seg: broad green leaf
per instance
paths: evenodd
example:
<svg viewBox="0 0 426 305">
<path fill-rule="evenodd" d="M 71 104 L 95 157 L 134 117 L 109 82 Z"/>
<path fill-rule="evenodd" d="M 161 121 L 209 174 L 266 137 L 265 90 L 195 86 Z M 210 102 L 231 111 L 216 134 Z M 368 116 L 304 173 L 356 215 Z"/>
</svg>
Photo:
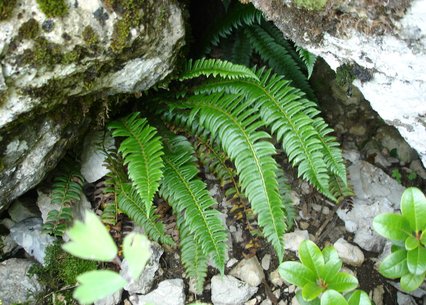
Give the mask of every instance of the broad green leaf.
<svg viewBox="0 0 426 305">
<path fill-rule="evenodd" d="M 369 297 L 367 293 L 361 290 L 357 290 L 353 292 L 348 299 L 348 304 L 351 305 L 371 305 L 371 302 Z"/>
<path fill-rule="evenodd" d="M 70 238 L 70 241 L 62 246 L 64 250 L 75 256 L 85 259 L 110 262 L 117 256 L 117 248 L 112 238 L 105 227 L 94 213 L 90 211 L 85 211 L 84 222 L 76 221 L 72 227 L 66 232 Z"/>
<path fill-rule="evenodd" d="M 392 279 L 399 278 L 408 273 L 409 273 L 407 265 L 407 250 L 401 249 L 392 253 L 384 259 L 379 268 L 379 272 L 385 277 Z"/>
<path fill-rule="evenodd" d="M 423 193 L 417 188 L 412 187 L 406 189 L 402 195 L 401 202 L 401 213 L 408 221 L 412 230 L 418 232 L 426 227 L 426 199 Z"/>
<path fill-rule="evenodd" d="M 411 235 L 407 237 L 405 241 L 405 247 L 408 251 L 416 249 L 419 246 L 420 242 L 420 241 Z"/>
<path fill-rule="evenodd" d="M 408 269 L 411 273 L 416 275 L 420 275 L 426 272 L 426 249 L 422 247 L 419 247 L 413 250 L 409 251 L 408 250 L 407 259 L 407 263 Z"/>
<path fill-rule="evenodd" d="M 320 299 L 318 298 L 311 301 L 307 301 L 303 298 L 302 294 L 302 290 L 299 289 L 296 293 L 296 298 L 299 304 L 302 305 L 320 305 Z"/>
<path fill-rule="evenodd" d="M 423 282 L 423 281 L 425 278 L 425 274 L 421 275 L 417 275 L 409 273 L 401 277 L 400 283 L 401 287 L 403 290 L 408 292 L 413 291 L 419 287 Z"/>
<path fill-rule="evenodd" d="M 321 270 L 321 275 L 320 277 L 326 282 L 327 282 L 333 278 L 340 270 L 342 266 L 342 262 L 338 255 L 336 250 L 332 246 L 328 246 L 324 248 L 322 252 L 324 257 L 325 264 L 322 271 Z"/>
<path fill-rule="evenodd" d="M 332 289 L 341 292 L 349 291 L 355 289 L 358 285 L 359 284 L 357 278 L 350 274 L 343 272 L 339 272 L 331 279 L 327 282 L 329 290 L 330 289 Z"/>
<path fill-rule="evenodd" d="M 424 247 L 425 246 L 426 248 L 426 228 L 424 228 L 421 235 L 420 240 Z"/>
<path fill-rule="evenodd" d="M 373 227 L 377 233 L 388 239 L 393 240 L 399 240 L 404 241 L 411 234 L 411 230 L 408 222 L 404 216 L 397 214 L 385 213 L 387 214 L 382 214 L 375 217 L 373 221 Z"/>
<path fill-rule="evenodd" d="M 299 256 L 302 263 L 311 270 L 312 270 L 318 277 L 323 269 L 324 263 L 324 259 L 323 255 L 321 251 L 315 243 L 309 240 L 304 240 L 299 247 Z"/>
<path fill-rule="evenodd" d="M 151 255 L 151 251 L 150 244 L 149 240 L 144 236 L 133 232 L 128 235 L 124 238 L 123 245 L 123 250 L 124 258 L 127 260 L 131 277 L 136 280 L 140 275 L 144 268 Z"/>
<path fill-rule="evenodd" d="M 338 292 L 334 290 L 327 290 L 321 297 L 321 305 L 348 305 L 348 303 L 344 297 Z"/>
<path fill-rule="evenodd" d="M 291 261 L 282 263 L 279 267 L 279 272 L 282 278 L 286 281 L 299 287 L 304 287 L 308 282 L 315 283 L 316 281 L 316 277 L 313 271 L 308 268 L 302 264 L 298 262 L 289 262 Z"/>
<path fill-rule="evenodd" d="M 73 297 L 78 300 L 82 304 L 90 304 L 97 300 L 104 298 L 123 288 L 127 283 L 120 275 L 112 271 L 108 270 L 94 270 L 82 274 L 77 277 L 77 281 L 81 284 L 74 290 Z"/>
<path fill-rule="evenodd" d="M 321 294 L 324 289 L 316 284 L 317 283 L 308 282 L 307 284 L 303 286 L 302 291 L 302 297 L 307 301 L 311 301 L 315 299 Z"/>
</svg>

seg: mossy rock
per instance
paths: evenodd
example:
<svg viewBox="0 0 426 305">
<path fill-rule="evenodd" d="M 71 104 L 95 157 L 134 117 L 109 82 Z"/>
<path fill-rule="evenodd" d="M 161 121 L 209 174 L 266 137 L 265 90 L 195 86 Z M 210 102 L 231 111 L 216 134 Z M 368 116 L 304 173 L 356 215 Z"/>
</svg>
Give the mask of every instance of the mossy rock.
<svg viewBox="0 0 426 305">
<path fill-rule="evenodd" d="M 69 9 L 67 5 L 65 0 L 37 0 L 37 2 L 41 11 L 48 17 L 61 17 L 65 16 L 68 12 Z"/>
<path fill-rule="evenodd" d="M 0 21 L 6 20 L 11 16 L 16 4 L 17 0 L 0 0 Z"/>
</svg>

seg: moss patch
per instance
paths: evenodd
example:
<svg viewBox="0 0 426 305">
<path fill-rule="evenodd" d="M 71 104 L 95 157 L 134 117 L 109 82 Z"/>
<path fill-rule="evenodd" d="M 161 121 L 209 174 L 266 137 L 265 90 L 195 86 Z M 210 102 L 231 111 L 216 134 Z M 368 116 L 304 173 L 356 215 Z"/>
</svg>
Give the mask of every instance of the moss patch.
<svg viewBox="0 0 426 305">
<path fill-rule="evenodd" d="M 127 45 L 128 40 L 130 33 L 130 25 L 131 27 L 130 21 L 126 18 L 125 18 L 118 20 L 114 25 L 113 33 L 112 35 L 111 48 L 114 53 L 120 53 Z"/>
<path fill-rule="evenodd" d="M 37 37 L 39 35 L 40 31 L 40 26 L 38 22 L 33 18 L 32 18 L 27 21 L 28 22 L 23 23 L 19 29 L 18 34 L 19 38 L 22 39 L 33 39 Z"/>
<path fill-rule="evenodd" d="M 65 286 L 72 286 L 76 284 L 76 278 L 79 274 L 96 269 L 97 267 L 97 263 L 93 261 L 82 260 L 71 255 L 62 250 L 61 246 L 58 242 L 46 248 L 45 265 L 35 264 L 29 269 L 29 275 L 37 275 L 38 278 L 41 284 L 46 287 L 48 291 L 43 292 L 45 293 L 56 292 Z M 62 295 L 66 299 L 71 299 L 72 290 L 69 290 Z"/>
<path fill-rule="evenodd" d="M 82 32 L 82 37 L 87 46 L 92 47 L 96 46 L 98 43 L 99 42 L 99 38 L 97 34 L 94 29 L 90 26 L 86 26 Z"/>
<path fill-rule="evenodd" d="M 0 21 L 6 20 L 7 19 L 11 17 L 13 10 L 14 9 L 16 4 L 16 0 L 0 0 Z"/>
<path fill-rule="evenodd" d="M 312 10 L 316 11 L 320 10 L 324 8 L 327 2 L 327 0 L 294 0 L 294 4 L 295 3 L 297 7 L 306 9 L 308 10 Z"/>
<path fill-rule="evenodd" d="M 65 1 L 66 0 L 37 0 L 39 7 L 44 14 L 48 17 L 61 17 L 65 16 L 68 12 L 68 7 Z"/>
</svg>

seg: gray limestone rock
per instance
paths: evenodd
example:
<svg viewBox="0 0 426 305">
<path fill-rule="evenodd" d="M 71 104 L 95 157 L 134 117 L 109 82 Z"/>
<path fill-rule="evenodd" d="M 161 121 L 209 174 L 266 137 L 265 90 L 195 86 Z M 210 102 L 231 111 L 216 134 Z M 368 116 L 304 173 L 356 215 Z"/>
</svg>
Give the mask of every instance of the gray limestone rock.
<svg viewBox="0 0 426 305">
<path fill-rule="evenodd" d="M 0 299 L 3 305 L 9 305 L 27 302 L 34 303 L 33 296 L 42 290 L 42 287 L 35 277 L 28 277 L 27 273 L 33 262 L 26 259 L 11 258 L 0 263 Z"/>
<path fill-rule="evenodd" d="M 47 247 L 55 241 L 55 238 L 49 235 L 42 232 L 42 220 L 39 218 L 29 218 L 22 221 L 13 226 L 10 230 L 12 239 L 20 246 L 31 256 L 33 256 L 36 260 L 42 264 L 44 263 L 45 251 Z"/>
<path fill-rule="evenodd" d="M 241 281 L 232 276 L 228 275 L 222 276 L 216 275 L 211 278 L 211 290 L 212 295 L 211 299 L 214 305 L 241 305 L 248 300 L 257 292 L 258 288 Z"/>
<path fill-rule="evenodd" d="M 345 263 L 352 266 L 361 266 L 363 263 L 365 258 L 363 253 L 357 246 L 353 245 L 348 242 L 343 238 L 339 238 L 334 244 L 334 247 L 336 250 L 339 256 L 342 260 Z"/>
<path fill-rule="evenodd" d="M 262 281 L 265 277 L 262 267 L 259 262 L 256 256 L 254 256 L 249 259 L 243 259 L 231 270 L 229 274 L 245 282 L 254 287 L 256 287 L 260 285 Z"/>
<path fill-rule="evenodd" d="M 309 234 L 307 230 L 299 230 L 297 229 L 292 232 L 284 234 L 284 241 L 285 249 L 290 251 L 297 252 L 300 244 L 302 241 L 310 239 L 309 238 Z"/>
<path fill-rule="evenodd" d="M 159 283 L 158 288 L 157 288 L 148 294 L 144 295 L 131 295 L 130 300 L 133 305 L 149 305 L 147 304 L 156 305 L 184 305 L 185 303 L 184 283 L 182 279 L 171 279 L 169 280 L 165 280 Z"/>
<path fill-rule="evenodd" d="M 34 200 L 30 200 L 27 198 L 19 198 L 12 203 L 8 210 L 8 213 L 13 221 L 17 223 L 28 218 L 36 217 L 40 217 L 40 212 L 37 208 L 33 201 Z"/>
</svg>

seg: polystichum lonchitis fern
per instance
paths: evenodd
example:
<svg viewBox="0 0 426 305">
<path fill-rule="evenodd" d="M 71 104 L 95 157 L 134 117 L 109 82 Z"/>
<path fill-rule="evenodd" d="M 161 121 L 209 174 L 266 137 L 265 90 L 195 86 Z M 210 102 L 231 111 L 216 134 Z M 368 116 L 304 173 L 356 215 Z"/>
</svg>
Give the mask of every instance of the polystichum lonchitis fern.
<svg viewBox="0 0 426 305">
<path fill-rule="evenodd" d="M 176 131 L 180 130 L 194 138 L 210 144 L 215 153 L 232 163 L 235 169 L 227 171 L 225 161 L 219 160 L 209 168 L 222 179 L 233 180 L 235 191 L 240 192 L 248 199 L 264 235 L 273 246 L 280 262 L 284 255 L 283 236 L 286 230 L 286 207 L 284 200 L 286 188 L 281 185 L 283 174 L 274 157 L 278 152 L 273 144 L 276 140 L 283 148 L 292 164 L 298 168 L 299 176 L 311 183 L 324 195 L 333 200 L 341 196 L 341 189 L 331 188 L 328 182 L 337 180 L 342 187 L 346 187 L 346 172 L 338 144 L 330 134 L 331 130 L 319 116 L 315 104 L 304 98 L 304 94 L 278 75 L 267 69 L 252 69 L 219 60 L 202 59 L 197 61 L 189 61 L 179 78 L 184 82 L 194 78 L 207 77 L 206 81 L 197 83 L 184 94 L 180 93 L 178 98 L 164 101 L 167 107 L 158 107 L 154 117 L 161 115 L 165 123 L 160 123 L 155 119 L 150 123 L 137 113 L 109 124 L 114 136 L 122 140 L 118 150 L 123 155 L 128 175 L 123 166 L 115 175 L 116 190 L 120 209 L 142 226 L 150 237 L 163 243 L 170 243 L 158 218 L 151 197 L 144 196 L 149 188 L 151 194 L 158 192 L 170 204 L 177 219 L 177 226 L 180 232 L 181 257 L 188 274 L 195 281 L 198 289 L 202 288 L 209 259 L 223 273 L 226 260 L 226 228 L 215 208 L 216 203 L 198 176 L 196 153 L 200 150 L 194 150 L 190 141 L 181 135 L 176 135 L 167 130 L 166 125 Z M 147 177 L 155 177 L 149 184 Z M 200 157 L 208 163 L 208 158 Z M 142 170 L 134 170 L 138 165 Z M 145 188 L 143 193 L 137 188 Z"/>
</svg>

